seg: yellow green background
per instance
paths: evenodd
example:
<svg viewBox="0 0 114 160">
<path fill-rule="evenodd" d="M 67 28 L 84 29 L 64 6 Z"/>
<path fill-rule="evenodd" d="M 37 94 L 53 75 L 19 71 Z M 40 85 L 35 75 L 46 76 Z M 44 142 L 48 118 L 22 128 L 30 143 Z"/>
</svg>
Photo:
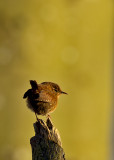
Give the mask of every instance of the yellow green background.
<svg viewBox="0 0 114 160">
<path fill-rule="evenodd" d="M 111 102 L 111 90 L 112 58 L 112 0 L 32 0 L 1 0 L 0 3 L 0 160 L 32 160 L 31 148 L 29 143 L 30 137 L 34 136 L 33 124 L 35 121 L 35 116 L 31 111 L 27 109 L 25 101 L 22 98 L 25 91 L 30 88 L 29 80 L 37 80 L 38 84 L 44 81 L 51 81 L 59 84 L 63 91 L 68 92 L 68 96 L 65 95 L 60 97 L 57 109 L 51 116 L 54 126 L 57 127 L 60 133 L 64 150 L 68 160 L 109 160 L 111 153 L 111 117 L 112 113 Z"/>
</svg>

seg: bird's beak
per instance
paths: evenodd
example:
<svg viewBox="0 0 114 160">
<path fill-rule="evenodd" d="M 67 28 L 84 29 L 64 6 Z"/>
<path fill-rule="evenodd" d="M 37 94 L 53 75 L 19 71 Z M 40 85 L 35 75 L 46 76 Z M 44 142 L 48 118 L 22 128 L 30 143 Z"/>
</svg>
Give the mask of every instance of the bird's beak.
<svg viewBox="0 0 114 160">
<path fill-rule="evenodd" d="M 68 94 L 65 92 L 61 91 L 61 94 Z"/>
</svg>

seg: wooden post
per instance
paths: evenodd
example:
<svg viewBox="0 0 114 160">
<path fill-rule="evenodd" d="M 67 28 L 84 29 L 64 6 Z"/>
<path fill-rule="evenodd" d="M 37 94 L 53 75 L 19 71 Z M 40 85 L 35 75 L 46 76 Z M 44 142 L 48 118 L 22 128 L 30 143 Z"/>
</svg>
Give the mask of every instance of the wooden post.
<svg viewBox="0 0 114 160">
<path fill-rule="evenodd" d="M 32 160 L 65 160 L 65 154 L 62 147 L 60 136 L 58 131 L 53 125 L 49 117 L 46 122 L 46 123 L 41 119 L 37 119 L 39 120 L 35 123 L 34 124 L 35 136 L 30 139 L 30 143 L 32 148 Z"/>
</svg>

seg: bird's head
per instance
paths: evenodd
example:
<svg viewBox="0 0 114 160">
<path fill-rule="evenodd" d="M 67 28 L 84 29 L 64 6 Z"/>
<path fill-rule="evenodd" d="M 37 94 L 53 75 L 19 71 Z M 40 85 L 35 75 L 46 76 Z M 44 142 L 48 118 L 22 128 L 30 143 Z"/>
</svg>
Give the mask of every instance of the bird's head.
<svg viewBox="0 0 114 160">
<path fill-rule="evenodd" d="M 51 82 L 42 82 L 44 83 L 40 83 L 45 85 L 51 90 L 58 96 L 61 94 L 67 94 L 67 93 L 62 91 L 59 86 L 58 84 Z"/>
</svg>

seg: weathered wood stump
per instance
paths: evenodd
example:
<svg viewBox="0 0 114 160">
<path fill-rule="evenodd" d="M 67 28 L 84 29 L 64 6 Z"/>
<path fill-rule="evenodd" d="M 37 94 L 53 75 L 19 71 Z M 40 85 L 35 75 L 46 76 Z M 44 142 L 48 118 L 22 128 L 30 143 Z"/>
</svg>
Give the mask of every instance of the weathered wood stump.
<svg viewBox="0 0 114 160">
<path fill-rule="evenodd" d="M 46 122 L 46 123 L 41 119 L 37 119 L 39 120 L 35 123 L 34 124 L 35 136 L 30 139 L 30 143 L 32 148 L 32 160 L 65 160 L 65 154 L 62 147 L 60 136 L 58 131 L 53 125 L 49 117 Z"/>
</svg>

